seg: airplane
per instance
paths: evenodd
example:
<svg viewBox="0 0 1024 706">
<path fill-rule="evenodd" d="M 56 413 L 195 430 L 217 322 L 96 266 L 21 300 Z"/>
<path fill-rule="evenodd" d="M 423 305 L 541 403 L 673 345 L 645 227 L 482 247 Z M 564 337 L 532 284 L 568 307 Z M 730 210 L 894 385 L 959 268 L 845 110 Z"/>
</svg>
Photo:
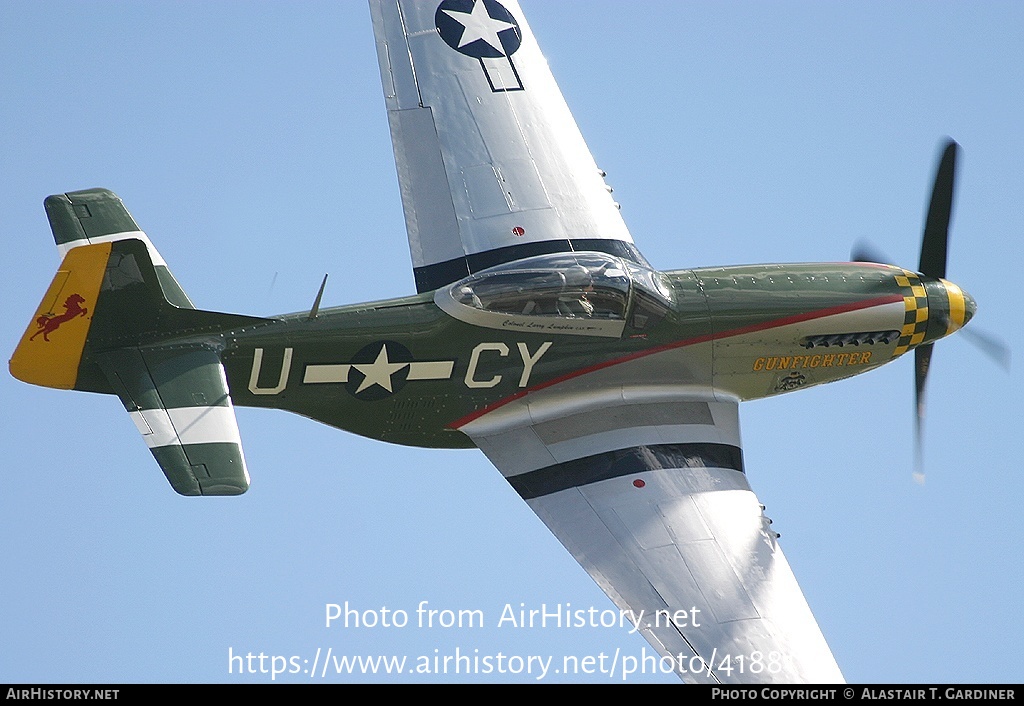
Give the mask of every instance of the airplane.
<svg viewBox="0 0 1024 706">
<path fill-rule="evenodd" d="M 195 311 L 150 242 L 112 194 L 99 189 L 48 198 L 47 211 L 66 260 L 12 360 L 12 373 L 37 384 L 118 394 L 178 492 L 211 494 L 240 492 L 249 484 L 230 404 L 288 409 L 373 438 L 421 446 L 481 446 L 548 523 L 559 524 L 546 499 L 574 489 L 545 486 L 546 476 L 594 472 L 591 463 L 626 464 L 625 475 L 581 484 L 580 489 L 625 479 L 628 503 L 595 514 L 620 543 L 677 540 L 678 523 L 694 524 L 685 510 L 667 519 L 658 539 L 636 535 L 632 504 L 655 505 L 664 514 L 678 511 L 637 493 L 674 492 L 661 467 L 695 465 L 718 483 L 731 483 L 758 524 L 756 534 L 781 566 L 781 553 L 743 484 L 735 410 L 738 401 L 773 395 L 870 370 L 967 323 L 974 303 L 922 262 L 919 273 L 870 264 L 693 269 L 659 273 L 647 266 L 622 223 L 592 161 L 580 157 L 579 179 L 548 185 L 559 173 L 540 152 L 514 153 L 488 163 L 461 163 L 463 144 L 446 141 L 440 117 L 434 123 L 445 173 L 452 158 L 462 184 L 434 179 L 439 162 L 419 153 L 430 133 L 420 108 L 402 107 L 401 70 L 389 62 L 395 108 L 390 110 L 420 295 L 393 301 L 264 319 Z M 484 33 L 472 43 L 421 48 L 424 62 L 463 63 L 456 78 L 503 107 L 553 94 L 518 6 L 481 3 L 445 6 L 424 19 L 413 6 L 406 13 L 425 29 L 391 37 L 385 8 L 374 6 L 379 48 L 390 62 L 396 42 L 454 37 L 451 21 Z M 947 151 L 937 194 L 952 193 L 953 145 Z M 589 238 L 549 238 L 550 230 L 565 232 L 567 223 L 583 227 Z M 433 235 L 465 233 L 457 256 Z M 439 213 L 435 197 L 447 182 L 452 213 Z M 526 147 L 539 131 L 567 128 L 526 122 Z M 699 640 L 666 632 L 652 627 L 652 641 Z M 696 565 L 714 564 L 696 547 L 682 547 Z M 554 121 L 546 109 L 512 113 Z M 418 73 L 420 92 L 440 91 Z M 477 121 L 484 136 L 494 115 L 488 113 Z M 710 542 L 703 528 L 686 543 Z M 627 429 L 632 445 L 619 447 Z M 585 546 L 577 554 L 593 565 Z M 718 611 L 738 609 L 725 600 Z M 564 533 L 566 544 L 584 541 Z"/>
</svg>

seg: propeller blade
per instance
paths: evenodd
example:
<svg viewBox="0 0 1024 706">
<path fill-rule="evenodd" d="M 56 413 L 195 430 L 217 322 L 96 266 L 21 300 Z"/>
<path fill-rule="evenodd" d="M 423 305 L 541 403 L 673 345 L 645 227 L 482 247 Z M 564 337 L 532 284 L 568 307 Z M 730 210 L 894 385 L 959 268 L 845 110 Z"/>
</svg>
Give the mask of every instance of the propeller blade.
<svg viewBox="0 0 1024 706">
<path fill-rule="evenodd" d="M 923 465 L 923 432 L 925 412 L 925 398 L 926 382 L 932 354 L 933 344 L 918 346 L 915 350 L 915 404 L 916 408 L 915 429 L 915 464 L 914 479 L 918 482 L 923 484 L 924 480 Z"/>
<path fill-rule="evenodd" d="M 956 161 L 959 145 L 950 138 L 945 146 L 937 169 L 926 219 L 918 272 L 929 277 L 942 278 L 946 275 L 949 229 L 954 194 Z M 927 376 L 934 346 L 929 343 L 915 348 L 915 397 L 916 411 L 915 440 L 916 450 L 914 479 L 920 483 L 924 483 L 923 462 L 923 431 L 925 412 L 925 393 Z"/>
<path fill-rule="evenodd" d="M 948 233 L 953 201 L 956 159 L 959 146 L 955 141 L 949 140 L 944 149 L 936 174 L 925 225 L 919 268 L 920 273 L 933 277 L 944 278 L 946 274 Z"/>
<path fill-rule="evenodd" d="M 1011 371 L 1011 349 L 1006 343 L 990 334 L 984 333 L 974 328 L 962 328 L 958 334 L 968 341 L 995 362 L 1007 372 Z"/>
<path fill-rule="evenodd" d="M 887 256 L 876 250 L 872 244 L 867 241 L 862 239 L 857 241 L 851 251 L 850 262 L 862 262 L 884 264 L 891 264 L 891 260 Z"/>
<path fill-rule="evenodd" d="M 949 230 L 954 196 L 956 164 L 959 145 L 950 138 L 943 148 L 935 176 L 925 224 L 919 263 L 919 272 L 929 278 L 945 278 L 947 267 Z M 923 484 L 925 477 L 923 470 L 923 439 L 926 403 L 926 385 L 934 344 L 928 343 L 915 348 L 915 465 L 913 476 L 916 481 Z M 1010 363 L 1010 350 L 1005 344 L 995 338 L 972 329 L 962 329 L 967 339 L 1008 371 Z M 851 250 L 851 261 L 887 264 L 890 260 L 865 240 L 859 240 Z"/>
</svg>

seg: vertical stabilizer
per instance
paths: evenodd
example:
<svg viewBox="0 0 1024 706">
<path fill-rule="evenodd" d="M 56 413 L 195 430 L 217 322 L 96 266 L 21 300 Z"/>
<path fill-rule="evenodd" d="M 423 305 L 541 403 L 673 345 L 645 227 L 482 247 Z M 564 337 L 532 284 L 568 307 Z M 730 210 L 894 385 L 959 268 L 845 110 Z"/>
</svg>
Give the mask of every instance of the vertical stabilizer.
<svg viewBox="0 0 1024 706">
<path fill-rule="evenodd" d="M 175 306 L 185 308 L 194 308 L 192 303 L 171 274 L 165 262 L 146 234 L 136 223 L 118 196 L 110 190 L 97 188 L 48 196 L 43 202 L 58 250 L 62 258 L 72 249 L 86 245 L 132 239 L 139 240 L 145 243 L 166 299 Z"/>
</svg>

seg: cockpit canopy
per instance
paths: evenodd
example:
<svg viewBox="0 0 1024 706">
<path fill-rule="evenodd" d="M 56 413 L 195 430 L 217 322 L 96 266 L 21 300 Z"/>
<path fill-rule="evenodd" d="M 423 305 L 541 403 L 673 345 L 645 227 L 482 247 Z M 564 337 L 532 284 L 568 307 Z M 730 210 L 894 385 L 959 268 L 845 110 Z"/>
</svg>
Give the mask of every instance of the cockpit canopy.
<svg viewBox="0 0 1024 706">
<path fill-rule="evenodd" d="M 671 305 L 671 289 L 659 273 L 631 262 L 600 252 L 572 252 L 543 255 L 500 265 L 472 275 L 438 292 L 435 301 L 448 313 L 466 322 L 495 328 L 531 330 L 580 335 L 620 336 L 629 316 L 631 326 L 642 328 L 650 322 L 650 313 L 636 317 L 631 310 L 631 304 L 638 296 L 656 303 L 662 317 Z"/>
</svg>

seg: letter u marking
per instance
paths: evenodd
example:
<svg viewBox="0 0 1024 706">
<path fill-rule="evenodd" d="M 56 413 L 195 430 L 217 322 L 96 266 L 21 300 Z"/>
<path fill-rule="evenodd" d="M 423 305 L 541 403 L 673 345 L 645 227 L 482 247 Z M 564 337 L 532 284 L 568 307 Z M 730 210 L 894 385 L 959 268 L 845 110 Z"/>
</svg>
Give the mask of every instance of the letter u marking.
<svg viewBox="0 0 1024 706">
<path fill-rule="evenodd" d="M 264 348 L 256 348 L 254 352 L 254 357 L 248 386 L 248 390 L 255 395 L 275 395 L 280 393 L 286 388 L 292 360 L 293 348 L 285 348 L 283 357 L 282 366 L 278 382 L 276 386 L 271 388 L 259 388 L 258 381 L 262 365 L 262 361 Z"/>
</svg>

